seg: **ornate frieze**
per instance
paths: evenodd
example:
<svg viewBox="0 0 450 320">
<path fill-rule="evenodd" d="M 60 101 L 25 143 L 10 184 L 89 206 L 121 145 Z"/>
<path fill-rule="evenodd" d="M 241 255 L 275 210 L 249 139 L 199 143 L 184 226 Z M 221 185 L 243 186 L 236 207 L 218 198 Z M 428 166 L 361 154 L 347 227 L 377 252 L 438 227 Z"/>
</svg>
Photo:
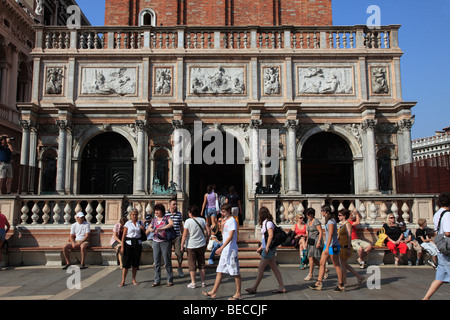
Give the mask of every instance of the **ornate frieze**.
<svg viewBox="0 0 450 320">
<path fill-rule="evenodd" d="M 219 66 L 217 67 L 191 67 L 189 79 L 190 80 L 189 93 L 196 95 L 211 94 L 215 95 L 219 94 L 230 95 L 242 95 L 246 93 L 245 68 L 243 67 L 227 67 Z"/>
<path fill-rule="evenodd" d="M 344 94 L 349 95 L 354 93 L 354 85 L 353 68 L 349 67 L 298 67 L 298 84 L 299 82 L 298 93 L 301 95 L 331 95 Z"/>
<path fill-rule="evenodd" d="M 118 68 L 98 68 L 87 67 L 82 68 L 81 77 L 81 95 L 117 95 L 121 96 L 130 95 L 137 95 L 137 69 L 124 67 Z"/>
</svg>

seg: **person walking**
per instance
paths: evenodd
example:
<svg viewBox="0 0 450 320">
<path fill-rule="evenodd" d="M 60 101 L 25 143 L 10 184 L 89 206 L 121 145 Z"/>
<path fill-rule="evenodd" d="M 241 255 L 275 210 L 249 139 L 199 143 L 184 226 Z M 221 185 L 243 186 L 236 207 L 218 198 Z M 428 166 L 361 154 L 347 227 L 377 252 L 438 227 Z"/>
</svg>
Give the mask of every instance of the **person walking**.
<svg viewBox="0 0 450 320">
<path fill-rule="evenodd" d="M 352 227 L 351 223 L 348 220 L 350 216 L 350 212 L 346 209 L 341 209 L 338 214 L 338 219 L 342 224 L 339 229 L 338 233 L 338 237 L 341 250 L 339 255 L 342 272 L 342 282 L 346 287 L 347 270 L 351 272 L 358 280 L 357 286 L 360 287 L 365 279 L 364 277 L 357 273 L 353 267 L 348 264 L 348 259 L 352 256 L 353 252 L 352 243 L 351 241 Z"/>
<path fill-rule="evenodd" d="M 204 215 L 209 226 L 212 228 L 217 224 L 217 218 L 218 214 L 216 206 L 216 200 L 218 200 L 217 194 L 214 192 L 214 188 L 213 185 L 208 185 L 206 194 L 204 195 L 204 199 L 202 207 L 202 215 Z"/>
<path fill-rule="evenodd" d="M 205 297 L 215 299 L 224 274 L 228 274 L 234 278 L 236 287 L 235 294 L 228 299 L 231 300 L 242 300 L 241 289 L 241 282 L 242 282 L 240 273 L 238 256 L 237 233 L 237 224 L 231 213 L 231 205 L 227 203 L 221 206 L 221 210 L 223 221 L 223 244 L 216 252 L 220 257 L 219 264 L 216 270 L 217 273 L 215 282 L 213 288 L 208 292 L 201 291 Z"/>
<path fill-rule="evenodd" d="M 189 219 L 186 220 L 183 234 L 181 242 L 181 249 L 183 252 L 185 247 L 187 248 L 188 264 L 191 281 L 192 282 L 186 286 L 193 289 L 197 287 L 196 282 L 196 264 L 199 269 L 202 287 L 206 287 L 205 278 L 206 271 L 205 256 L 207 241 L 211 232 L 204 218 L 200 217 L 200 210 L 196 205 L 192 205 L 188 211 L 189 215 Z"/>
<path fill-rule="evenodd" d="M 333 264 L 337 274 L 339 283 L 337 287 L 333 290 L 336 292 L 345 292 L 345 288 L 342 277 L 342 270 L 340 266 L 339 256 L 340 248 L 338 237 L 337 226 L 336 220 L 332 214 L 330 206 L 326 205 L 321 207 L 322 214 L 325 218 L 326 226 L 326 231 L 325 233 L 326 237 L 325 246 L 323 250 L 320 262 L 319 275 L 318 279 L 314 285 L 310 286 L 311 289 L 316 290 L 322 290 L 322 282 L 325 272 L 326 267 L 325 267 L 327 260 L 331 258 Z"/>
<path fill-rule="evenodd" d="M 322 252 L 323 244 L 323 230 L 320 222 L 315 216 L 315 209 L 311 208 L 307 208 L 305 211 L 305 215 L 307 218 L 307 245 L 309 265 L 309 274 L 303 279 L 306 281 L 312 280 L 313 276 L 314 269 L 314 265 L 319 266 Z M 325 279 L 327 275 L 327 271 L 326 269 L 324 279 Z"/>
<path fill-rule="evenodd" d="M 178 211 L 177 206 L 177 198 L 172 198 L 169 202 L 169 210 L 166 214 L 173 222 L 173 228 L 175 231 L 176 235 L 175 239 L 171 241 L 171 245 L 174 249 L 175 254 L 177 258 L 179 278 L 183 278 L 184 276 L 182 265 L 184 252 L 181 249 L 181 240 L 184 229 L 182 214 Z"/>
<path fill-rule="evenodd" d="M 263 206 L 259 210 L 258 214 L 259 218 L 259 224 L 261 228 L 262 242 L 261 246 L 258 248 L 257 253 L 261 254 L 261 258 L 260 263 L 258 267 L 258 272 L 255 284 L 250 288 L 245 289 L 248 293 L 255 294 L 257 293 L 257 289 L 264 275 L 264 271 L 267 265 L 269 265 L 273 272 L 277 280 L 279 285 L 278 289 L 272 291 L 272 293 L 286 293 L 287 291 L 285 287 L 283 282 L 281 273 L 277 265 L 276 258 L 276 248 L 270 248 L 272 242 L 274 237 L 275 224 L 273 222 L 273 217 L 270 212 L 268 208 Z"/>
<path fill-rule="evenodd" d="M 3 245 L 6 240 L 6 235 L 10 229 L 10 227 L 11 227 L 9 222 L 5 215 L 0 212 L 0 268 L 1 270 L 2 254 L 2 249 Z"/>
<path fill-rule="evenodd" d="M 129 220 L 125 224 L 123 230 L 122 240 L 122 244 L 120 251 L 123 257 L 122 280 L 118 287 L 125 287 L 125 281 L 128 273 L 128 269 L 131 268 L 132 270 L 132 282 L 135 286 L 139 284 L 136 280 L 137 271 L 139 267 L 142 249 L 141 233 L 146 231 L 142 222 L 138 220 L 139 214 L 137 209 L 133 208 L 129 215 Z"/>
<path fill-rule="evenodd" d="M 161 256 L 163 258 L 167 274 L 167 287 L 173 286 L 173 274 L 171 256 L 171 242 L 168 241 L 168 229 L 172 228 L 174 224 L 170 216 L 165 215 L 165 208 L 163 204 L 156 204 L 154 208 L 155 216 L 147 229 L 146 233 L 154 232 L 153 245 L 153 252 L 155 276 L 152 287 L 159 286 L 161 281 Z"/>
<path fill-rule="evenodd" d="M 450 237 L 450 193 L 444 192 L 439 195 L 438 202 L 440 209 L 434 214 L 433 221 L 437 234 L 443 234 L 447 237 Z M 438 263 L 436 270 L 435 280 L 431 284 L 423 300 L 429 300 L 436 291 L 445 283 L 450 283 L 450 256 L 442 254 L 439 250 L 437 259 Z"/>
</svg>

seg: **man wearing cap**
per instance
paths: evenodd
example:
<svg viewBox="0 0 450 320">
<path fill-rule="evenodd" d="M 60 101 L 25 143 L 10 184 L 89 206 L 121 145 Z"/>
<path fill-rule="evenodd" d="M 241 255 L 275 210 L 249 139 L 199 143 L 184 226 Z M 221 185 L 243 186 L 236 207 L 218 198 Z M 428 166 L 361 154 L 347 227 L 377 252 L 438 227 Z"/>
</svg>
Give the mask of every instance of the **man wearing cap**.
<svg viewBox="0 0 450 320">
<path fill-rule="evenodd" d="M 72 224 L 70 233 L 69 242 L 64 246 L 63 250 L 63 254 L 66 261 L 66 265 L 62 268 L 65 270 L 70 266 L 69 250 L 80 250 L 81 254 L 81 270 L 86 268 L 85 264 L 86 250 L 89 244 L 88 240 L 90 235 L 90 224 L 86 221 L 83 213 L 79 211 L 76 215 L 76 223 Z"/>
</svg>

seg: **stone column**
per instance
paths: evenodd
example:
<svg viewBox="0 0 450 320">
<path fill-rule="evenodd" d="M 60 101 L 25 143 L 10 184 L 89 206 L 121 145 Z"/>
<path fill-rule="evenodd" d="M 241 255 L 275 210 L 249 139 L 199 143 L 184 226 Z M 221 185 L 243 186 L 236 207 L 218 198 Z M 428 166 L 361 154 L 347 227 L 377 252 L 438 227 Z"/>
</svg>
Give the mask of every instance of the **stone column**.
<svg viewBox="0 0 450 320">
<path fill-rule="evenodd" d="M 288 180 L 288 184 L 287 189 L 288 193 L 299 192 L 298 183 L 297 161 L 296 142 L 296 133 L 298 126 L 298 120 L 287 120 L 285 124 L 287 131 L 287 155 L 286 160 L 287 164 L 287 168 L 286 172 Z"/>
<path fill-rule="evenodd" d="M 403 151 L 399 156 L 399 165 L 411 163 L 413 162 L 412 152 L 411 131 L 412 126 L 414 123 L 414 119 L 403 119 L 405 120 L 401 120 L 397 123 L 398 129 L 398 133 L 401 133 L 402 137 L 402 141 L 399 141 L 399 143 L 402 143 L 402 148 L 398 148 Z"/>
<path fill-rule="evenodd" d="M 21 122 L 20 120 L 20 125 L 22 128 L 22 136 L 21 151 L 21 155 L 20 164 L 23 166 L 27 166 L 29 165 L 30 145 L 30 132 L 31 128 L 30 121 L 28 121 L 22 120 Z"/>
<path fill-rule="evenodd" d="M 366 134 L 366 141 L 367 159 L 366 163 L 368 170 L 367 169 L 368 179 L 368 183 L 367 185 L 369 193 L 374 193 L 378 192 L 378 177 L 376 156 L 375 139 L 375 128 L 378 120 L 369 119 L 362 122 L 362 127 Z"/>
<path fill-rule="evenodd" d="M 137 155 L 136 159 L 135 182 L 135 192 L 138 194 L 145 194 L 145 164 L 147 145 L 146 132 L 145 127 L 146 129 L 146 121 L 140 120 L 136 120 L 137 138 Z"/>
<path fill-rule="evenodd" d="M 67 134 L 67 129 L 69 125 L 67 121 L 61 120 L 57 120 L 57 125 L 59 128 L 58 149 L 57 168 L 56 187 L 56 191 L 60 194 L 65 194 L 65 186 L 66 168 Z"/>
<path fill-rule="evenodd" d="M 179 141 L 182 137 L 180 129 L 182 129 L 184 124 L 183 120 L 173 120 L 172 123 L 174 131 L 173 132 L 173 162 L 172 160 L 173 168 L 173 173 L 172 182 L 176 183 L 176 187 L 177 191 L 182 190 L 182 182 L 183 184 L 182 175 L 183 157 L 181 156 L 183 144 Z"/>
<path fill-rule="evenodd" d="M 259 131 L 260 125 L 261 127 L 262 121 L 260 120 L 250 120 L 251 140 L 251 157 L 253 174 L 252 177 L 252 187 L 251 189 L 253 193 L 256 191 L 256 183 L 261 182 L 261 176 L 260 178 L 261 173 L 260 164 Z"/>
</svg>

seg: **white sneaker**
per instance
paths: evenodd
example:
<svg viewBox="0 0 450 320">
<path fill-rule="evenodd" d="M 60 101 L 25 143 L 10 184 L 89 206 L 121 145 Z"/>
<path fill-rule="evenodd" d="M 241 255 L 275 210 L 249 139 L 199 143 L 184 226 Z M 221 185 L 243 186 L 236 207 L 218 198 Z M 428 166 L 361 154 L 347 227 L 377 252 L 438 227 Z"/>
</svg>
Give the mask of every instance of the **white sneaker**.
<svg viewBox="0 0 450 320">
<path fill-rule="evenodd" d="M 197 285 L 192 283 L 191 283 L 187 285 L 187 289 L 188 288 L 194 289 L 197 288 Z"/>
</svg>

